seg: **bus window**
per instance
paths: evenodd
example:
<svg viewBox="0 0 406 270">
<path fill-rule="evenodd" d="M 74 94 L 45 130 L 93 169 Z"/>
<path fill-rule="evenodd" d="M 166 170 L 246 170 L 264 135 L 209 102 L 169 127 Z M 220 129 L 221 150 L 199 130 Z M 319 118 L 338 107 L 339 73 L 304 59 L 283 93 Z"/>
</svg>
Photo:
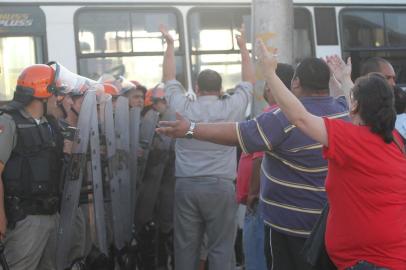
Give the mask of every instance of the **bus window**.
<svg viewBox="0 0 406 270">
<path fill-rule="evenodd" d="M 342 46 L 345 48 L 377 48 L 385 46 L 384 21 L 383 12 L 375 11 L 346 11 L 342 13 L 342 23 L 343 27 L 342 31 L 343 41 Z"/>
<path fill-rule="evenodd" d="M 123 75 L 132 80 L 136 80 L 147 87 L 153 87 L 162 80 L 162 62 L 163 60 L 162 55 L 152 55 L 142 56 L 139 55 L 135 56 L 111 57 L 96 57 L 80 59 L 79 66 L 81 73 L 85 76 L 97 80 L 100 76 L 100 74 L 107 73 L 117 74 L 116 70 L 124 70 L 117 73 Z M 185 73 L 183 62 L 184 60 L 184 56 L 176 56 L 176 60 L 177 70 L 176 79 L 181 82 L 186 82 Z"/>
<path fill-rule="evenodd" d="M 385 23 L 388 41 L 388 46 L 401 47 L 406 47 L 406 27 L 405 29 L 406 21 L 406 12 L 385 12 Z"/>
<path fill-rule="evenodd" d="M 41 9 L 37 7 L 9 6 L 2 6 L 0 10 L 0 101 L 6 101 L 12 99 L 15 89 L 18 76 L 24 68 L 30 65 L 38 63 L 42 63 L 46 60 L 44 57 L 44 51 L 43 42 L 45 38 L 45 17 Z"/>
<path fill-rule="evenodd" d="M 241 60 L 238 47 L 235 40 L 234 35 L 243 22 L 245 25 L 248 41 L 253 40 L 250 36 L 250 14 L 251 10 L 248 8 L 227 8 L 227 10 L 216 8 L 200 8 L 191 10 L 188 19 L 190 27 L 189 33 L 191 50 L 192 78 L 194 83 L 200 70 L 211 69 L 215 70 L 221 74 L 223 79 L 223 89 L 226 90 L 233 88 L 241 79 Z M 295 62 L 300 62 L 303 58 L 308 57 L 313 55 L 313 41 L 312 23 L 310 14 L 306 9 L 300 8 L 295 8 L 294 15 L 295 20 L 294 39 L 294 58 Z M 248 43 L 247 47 L 251 50 L 252 44 Z"/>
<path fill-rule="evenodd" d="M 403 26 L 406 22 L 406 10 L 372 10 L 350 9 L 345 9 L 340 14 L 343 54 L 344 58 L 351 56 L 353 65 L 353 79 L 357 78 L 360 74 L 360 70 L 363 62 L 367 59 L 373 57 L 381 57 L 391 62 L 395 70 L 397 77 L 397 84 L 406 85 L 406 31 Z"/>
<path fill-rule="evenodd" d="M 214 69 L 222 75 L 223 83 L 223 89 L 226 90 L 233 88 L 241 79 L 241 60 L 238 46 L 236 43 L 234 36 L 244 22 L 246 29 L 250 29 L 249 21 L 250 21 L 250 8 L 236 8 L 220 9 L 206 8 L 204 9 L 193 9 L 189 15 L 190 33 L 189 31 L 191 51 L 192 72 L 193 82 L 197 80 L 197 75 L 201 70 L 208 69 Z M 251 44 L 248 44 L 248 49 L 251 49 Z M 248 35 L 250 31 L 246 31 Z M 248 41 L 251 38 L 247 37 Z"/>
<path fill-rule="evenodd" d="M 184 69 L 184 50 L 180 43 L 179 24 L 180 21 L 176 13 L 172 10 L 150 9 L 152 10 L 138 9 L 84 9 L 78 12 L 76 22 L 78 31 L 77 36 L 79 52 L 79 70 L 80 74 L 91 78 L 96 79 L 104 73 L 112 72 L 114 70 L 121 70 L 122 74 L 130 79 L 136 80 L 148 87 L 152 87 L 161 81 L 162 77 L 162 62 L 165 45 L 159 31 L 159 26 L 161 23 L 167 26 L 170 33 L 175 37 L 175 49 L 177 69 L 177 79 L 186 86 L 186 81 Z M 122 70 L 118 67 L 124 67 Z"/>
<path fill-rule="evenodd" d="M 98 12 L 81 13 L 78 17 L 77 22 L 80 28 L 79 33 L 79 40 L 81 49 L 81 53 L 85 54 L 96 53 L 106 53 L 131 52 L 130 13 L 125 13 L 117 11 L 102 11 Z"/>
<path fill-rule="evenodd" d="M 0 74 L 0 100 L 8 100 L 12 99 L 16 84 L 18 76 L 23 68 L 32 64 L 36 63 L 35 54 L 35 45 L 34 38 L 30 37 L 7 37 L 1 38 L 0 36 L 0 63 L 1 67 Z"/>
<path fill-rule="evenodd" d="M 338 45 L 337 27 L 336 18 L 336 12 L 334 7 L 330 8 L 320 7 L 315 7 L 314 10 L 315 18 L 315 22 L 317 37 L 317 44 L 325 46 L 334 45 L 332 46 Z"/>
<path fill-rule="evenodd" d="M 313 28 L 312 25 L 312 21 L 310 12 L 306 9 L 302 8 L 295 8 L 294 11 L 294 60 L 297 64 L 305 58 L 314 56 Z"/>
</svg>

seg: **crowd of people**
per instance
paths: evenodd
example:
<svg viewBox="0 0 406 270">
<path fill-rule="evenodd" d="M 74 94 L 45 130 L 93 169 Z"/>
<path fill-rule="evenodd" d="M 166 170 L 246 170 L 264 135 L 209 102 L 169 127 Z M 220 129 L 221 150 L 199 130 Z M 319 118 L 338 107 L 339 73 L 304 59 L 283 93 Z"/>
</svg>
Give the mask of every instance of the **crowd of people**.
<svg viewBox="0 0 406 270">
<path fill-rule="evenodd" d="M 242 189 L 237 198 L 248 205 L 244 230 L 247 235 L 244 247 L 246 269 L 314 269 L 303 254 L 303 247 L 321 213 L 328 202 L 329 206 L 325 235 L 325 244 L 328 255 L 337 269 L 406 269 L 405 199 L 406 191 L 404 141 L 402 125 L 404 110 L 404 91 L 395 85 L 395 72 L 390 63 L 383 58 L 371 58 L 364 63 L 363 76 L 353 83 L 351 76 L 351 62 L 344 63 L 337 55 L 325 59 L 309 58 L 302 61 L 288 80 L 289 69 L 282 72 L 282 64 L 277 64 L 277 52 L 270 53 L 262 41 L 258 41 L 260 53 L 258 57 L 266 83 L 265 94 L 270 105 L 269 111 L 251 120 L 236 122 L 231 119 L 220 119 L 213 123 L 179 112 L 177 121 L 161 122 L 157 132 L 176 138 L 183 138 L 189 134 L 194 139 L 227 146 L 238 146 L 252 157 L 242 156 L 238 180 L 242 181 L 248 177 L 249 184 L 238 182 L 236 186 Z M 217 255 L 215 244 L 208 246 L 209 256 L 209 269 L 228 269 L 226 264 L 219 268 L 210 263 L 210 259 Z M 259 221 L 255 220 L 255 199 L 259 197 Z M 185 218 L 182 209 L 175 208 L 175 218 L 180 214 Z M 264 152 L 262 163 L 257 162 L 258 152 Z M 200 201 L 196 201 L 189 206 L 200 209 Z M 260 235 L 270 233 L 270 243 Z M 261 227 L 261 220 L 266 224 L 264 231 Z M 258 189 L 259 169 L 261 181 Z M 204 219 L 204 213 L 200 213 L 200 218 Z"/>
<path fill-rule="evenodd" d="M 345 62 L 338 56 L 304 59 L 296 67 L 278 62 L 278 53 L 259 40 L 257 44 L 259 67 L 265 79 L 264 98 L 268 104 L 263 113 L 247 121 L 246 112 L 252 100 L 257 78 L 243 31 L 235 37 L 241 53 L 241 80 L 230 95 L 222 92 L 222 77 L 215 70 L 203 70 L 198 74 L 195 88 L 196 98 L 185 95 L 186 91 L 176 77 L 174 39 L 162 25 L 161 31 L 167 46 L 164 54 L 162 82 L 149 89 L 136 81 L 128 81 L 122 77 L 104 76 L 94 85 L 102 85 L 103 96 L 110 97 L 116 112 L 119 98 L 125 97 L 129 108 L 137 108 L 140 113 L 139 147 L 134 155 L 138 165 L 134 203 L 133 238 L 124 249 L 116 250 L 113 229 L 107 228 L 110 250 L 106 255 L 93 235 L 97 233 L 89 206 L 93 202 L 85 180 L 73 224 L 74 228 L 67 256 L 68 269 L 128 269 L 127 261 L 136 260 L 131 269 L 148 270 L 201 270 L 234 270 L 236 266 L 234 246 L 237 233 L 237 210 L 240 204 L 246 207 L 243 229 L 244 270 L 287 270 L 326 269 L 312 264 L 305 255 L 304 247 L 322 214 L 327 214 L 323 241 L 332 269 L 377 270 L 406 270 L 406 157 L 404 144 L 406 137 L 406 92 L 396 85 L 396 74 L 391 64 L 383 58 L 370 58 L 362 64 L 361 77 L 353 82 L 351 59 Z M 75 148 L 71 127 L 76 133 L 83 103 L 88 89 L 75 86 L 68 89 L 59 83 L 60 70 L 56 64 L 28 66 L 19 76 L 13 100 L 0 108 L 0 237 L 5 249 L 0 251 L 0 265 L 8 265 L 10 269 L 57 269 L 56 250 L 63 189 Z M 106 151 L 107 145 L 105 138 L 101 140 L 100 153 L 103 167 L 110 169 Z M 118 226 L 106 201 L 107 227 Z M 103 181 L 108 185 L 107 173 L 103 173 Z"/>
</svg>

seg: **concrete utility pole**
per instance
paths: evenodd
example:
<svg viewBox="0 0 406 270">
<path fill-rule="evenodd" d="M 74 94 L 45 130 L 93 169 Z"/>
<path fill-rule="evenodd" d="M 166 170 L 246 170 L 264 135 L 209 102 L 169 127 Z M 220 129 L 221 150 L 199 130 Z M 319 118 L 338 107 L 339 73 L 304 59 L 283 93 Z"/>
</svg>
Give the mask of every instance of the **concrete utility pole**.
<svg viewBox="0 0 406 270">
<path fill-rule="evenodd" d="M 294 21 L 293 0 L 252 0 L 252 23 L 253 39 L 261 38 L 269 48 L 278 48 L 278 59 L 280 63 L 284 63 L 293 64 L 293 33 Z M 263 98 L 264 81 L 261 83 L 261 72 L 257 69 L 257 82 L 254 93 L 254 98 L 252 111 L 253 117 L 261 113 L 266 104 Z M 253 50 L 254 56 L 256 49 L 254 45 Z"/>
</svg>

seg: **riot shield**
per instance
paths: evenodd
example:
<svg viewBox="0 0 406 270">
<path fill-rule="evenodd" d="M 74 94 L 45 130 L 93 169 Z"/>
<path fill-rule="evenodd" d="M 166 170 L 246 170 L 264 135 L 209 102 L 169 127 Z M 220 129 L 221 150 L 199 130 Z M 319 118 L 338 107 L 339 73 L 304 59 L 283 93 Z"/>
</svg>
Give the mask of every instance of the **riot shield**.
<svg viewBox="0 0 406 270">
<path fill-rule="evenodd" d="M 96 91 L 88 91 L 82 104 L 78 121 L 77 132 L 75 136 L 71 159 L 69 165 L 68 172 L 64 181 L 63 194 L 61 200 L 60 222 L 57 233 L 56 261 L 58 270 L 64 270 L 68 265 L 67 259 L 69 250 L 71 246 L 71 241 L 73 228 L 73 224 L 79 202 L 79 198 L 85 169 L 91 129 L 90 123 L 97 120 L 97 116 L 93 113 L 93 109 L 96 108 Z"/>
<path fill-rule="evenodd" d="M 147 152 L 147 160 L 146 169 L 143 177 L 140 181 L 140 184 L 138 190 L 135 216 L 135 220 L 138 232 L 145 224 L 153 219 L 154 215 L 154 210 L 157 202 L 161 184 L 163 180 L 162 177 L 169 158 L 169 153 L 171 145 L 173 139 L 166 136 L 154 133 L 151 147 Z M 176 120 L 176 114 L 172 111 L 168 110 L 160 117 L 164 121 L 172 121 Z M 155 114 L 150 114 L 149 117 L 150 117 Z M 146 115 L 147 118 L 148 113 Z"/>
<path fill-rule="evenodd" d="M 89 176 L 91 177 L 93 201 L 93 208 L 95 221 L 96 233 L 97 245 L 102 253 L 108 255 L 106 226 L 105 215 L 102 174 L 101 165 L 100 140 L 99 131 L 99 123 L 98 118 L 97 107 L 93 105 L 91 112 L 92 115 L 90 125 L 90 147 L 91 169 L 91 173 Z"/>
<path fill-rule="evenodd" d="M 141 120 L 140 138 L 139 142 L 141 147 L 143 150 L 143 156 L 139 159 L 138 170 L 138 178 L 137 180 L 139 184 L 142 180 L 144 176 L 148 158 L 156 128 L 159 118 L 159 113 L 152 109 L 150 109 Z"/>
<path fill-rule="evenodd" d="M 131 222 L 134 222 L 134 216 L 135 210 L 137 181 L 138 163 L 138 156 L 140 125 L 140 120 L 141 108 L 131 108 L 130 111 L 130 161 L 131 167 L 130 165 L 130 169 L 131 201 L 131 205 L 130 209 L 131 213 Z"/>
<path fill-rule="evenodd" d="M 120 187 L 118 172 L 119 165 L 116 153 L 116 139 L 114 122 L 113 107 L 111 99 L 106 102 L 104 110 L 104 115 L 103 128 L 106 141 L 106 150 L 107 164 L 106 181 L 110 191 L 112 221 L 114 244 L 117 249 L 120 250 L 124 247 L 124 227 L 122 222 L 123 218 L 121 214 Z"/>
<path fill-rule="evenodd" d="M 131 209 L 131 196 L 130 173 L 129 163 L 130 161 L 130 144 L 129 121 L 129 106 L 128 99 L 122 96 L 117 99 L 115 114 L 116 146 L 116 153 L 118 161 L 118 173 L 120 189 L 119 188 L 121 211 L 122 223 L 124 227 L 124 240 L 128 242 L 131 240 L 132 224 L 130 209 Z"/>
</svg>

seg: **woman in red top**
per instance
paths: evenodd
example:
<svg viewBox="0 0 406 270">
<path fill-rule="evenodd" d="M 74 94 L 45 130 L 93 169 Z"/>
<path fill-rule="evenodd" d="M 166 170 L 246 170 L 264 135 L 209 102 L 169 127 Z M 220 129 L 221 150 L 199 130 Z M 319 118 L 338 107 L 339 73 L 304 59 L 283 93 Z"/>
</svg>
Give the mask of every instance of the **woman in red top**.
<svg viewBox="0 0 406 270">
<path fill-rule="evenodd" d="M 398 134 L 394 132 L 395 115 L 393 91 L 382 75 L 370 74 L 358 80 L 352 90 L 344 93 L 348 98 L 352 123 L 347 123 L 341 120 L 320 118 L 309 113 L 298 100 L 281 82 L 275 73 L 277 62 L 275 54 L 269 54 L 264 44 L 259 42 L 260 59 L 266 80 L 277 103 L 291 122 L 303 132 L 324 146 L 324 155 L 329 161 L 329 170 L 326 182 L 326 189 L 330 206 L 330 211 L 328 216 L 325 240 L 328 253 L 335 265 L 340 269 L 381 269 L 406 270 L 406 159 L 402 151 L 404 147 Z M 350 81 L 341 83 L 349 85 Z"/>
</svg>

